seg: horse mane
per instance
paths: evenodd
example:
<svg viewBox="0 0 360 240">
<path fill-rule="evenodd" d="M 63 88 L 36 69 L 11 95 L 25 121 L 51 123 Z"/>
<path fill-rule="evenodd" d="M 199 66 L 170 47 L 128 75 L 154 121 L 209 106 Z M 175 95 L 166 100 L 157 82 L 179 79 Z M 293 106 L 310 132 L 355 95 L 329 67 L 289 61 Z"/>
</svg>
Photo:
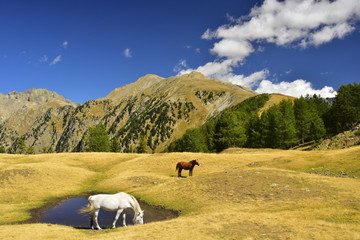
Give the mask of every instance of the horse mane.
<svg viewBox="0 0 360 240">
<path fill-rule="evenodd" d="M 135 197 L 129 194 L 129 196 L 133 199 L 135 206 L 134 207 L 134 211 L 139 211 L 137 212 L 141 211 L 141 208 L 138 202 Z"/>
</svg>

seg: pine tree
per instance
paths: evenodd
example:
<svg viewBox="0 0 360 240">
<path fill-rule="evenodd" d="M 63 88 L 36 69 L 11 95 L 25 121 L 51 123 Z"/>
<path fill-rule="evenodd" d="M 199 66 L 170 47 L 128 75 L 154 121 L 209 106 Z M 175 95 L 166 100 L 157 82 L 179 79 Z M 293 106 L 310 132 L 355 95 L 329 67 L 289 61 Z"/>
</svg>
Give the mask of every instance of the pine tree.
<svg viewBox="0 0 360 240">
<path fill-rule="evenodd" d="M 301 97 L 300 99 L 295 100 L 294 105 L 294 109 L 296 120 L 296 125 L 298 133 L 299 139 L 300 137 L 302 144 L 306 141 L 316 140 L 322 138 L 326 132 L 323 120 L 320 116 L 326 113 L 326 108 L 320 100 L 315 94 L 313 98 L 308 96 L 305 98 Z"/>
<path fill-rule="evenodd" d="M 298 133 L 300 139 L 303 144 L 308 137 L 310 133 L 311 115 L 309 109 L 309 105 L 306 100 L 302 97 L 294 101 L 294 110 L 296 118 L 296 124 L 298 132 Z"/>
<path fill-rule="evenodd" d="M 233 147 L 241 147 L 245 144 L 246 140 L 245 130 L 244 123 L 238 119 L 237 115 L 233 112 L 229 112 L 222 115 L 218 121 L 216 127 L 215 142 L 217 147 L 217 151 L 219 152 L 226 148 Z"/>
<path fill-rule="evenodd" d="M 100 124 L 96 126 L 89 129 L 85 137 L 85 150 L 88 152 L 109 152 L 110 150 L 110 141 L 108 133 L 105 126 L 101 123 Z"/>
<path fill-rule="evenodd" d="M 119 144 L 119 140 L 117 138 L 113 138 L 110 143 L 110 151 L 113 152 L 119 152 L 120 149 Z"/>
<path fill-rule="evenodd" d="M 298 142 L 296 127 L 296 123 L 293 106 L 291 102 L 292 101 L 282 101 L 279 105 L 281 115 L 280 122 L 280 131 L 281 141 L 279 145 L 280 148 L 288 148 L 292 146 Z"/>
<path fill-rule="evenodd" d="M 260 122 L 259 122 L 262 133 L 261 137 L 265 147 L 276 148 L 281 148 L 286 149 L 293 145 L 298 141 L 296 137 L 295 117 L 291 101 L 282 101 L 280 104 L 272 106 L 266 111 L 262 114 Z"/>
<path fill-rule="evenodd" d="M 22 139 L 18 139 L 17 144 L 18 153 L 23 154 L 26 152 L 26 144 L 24 140 Z"/>
<path fill-rule="evenodd" d="M 147 147 L 146 143 L 147 143 L 146 139 L 143 135 L 142 137 L 140 137 L 139 143 L 136 150 L 138 154 L 139 153 L 145 153 L 147 152 L 146 147 Z"/>
<path fill-rule="evenodd" d="M 330 130 L 334 133 L 336 133 L 350 129 L 354 125 L 360 122 L 360 83 L 353 83 L 355 84 L 342 85 L 339 89 L 336 96 L 335 101 L 331 108 L 327 117 L 327 124 Z"/>
</svg>

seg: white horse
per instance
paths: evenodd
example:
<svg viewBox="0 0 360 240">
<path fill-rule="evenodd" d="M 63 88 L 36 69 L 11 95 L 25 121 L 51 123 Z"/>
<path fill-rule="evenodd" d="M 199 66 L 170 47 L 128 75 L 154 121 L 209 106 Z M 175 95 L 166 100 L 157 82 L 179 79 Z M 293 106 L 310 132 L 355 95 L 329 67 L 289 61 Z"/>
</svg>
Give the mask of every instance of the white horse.
<svg viewBox="0 0 360 240">
<path fill-rule="evenodd" d="M 141 208 L 137 200 L 132 196 L 123 192 L 113 194 L 103 194 L 93 195 L 88 198 L 88 206 L 79 210 L 80 213 L 92 213 L 92 216 L 90 218 L 90 227 L 94 230 L 94 221 L 96 225 L 96 228 L 100 230 L 101 228 L 98 223 L 97 217 L 98 219 L 99 210 L 102 209 L 108 211 L 113 211 L 111 212 L 118 211 L 112 225 L 112 228 L 115 228 L 116 223 L 120 215 L 124 209 L 130 208 L 134 210 L 134 216 L 133 220 L 134 224 L 143 224 L 143 220 L 144 212 Z M 124 212 L 123 217 L 123 224 L 126 228 L 126 217 Z"/>
</svg>

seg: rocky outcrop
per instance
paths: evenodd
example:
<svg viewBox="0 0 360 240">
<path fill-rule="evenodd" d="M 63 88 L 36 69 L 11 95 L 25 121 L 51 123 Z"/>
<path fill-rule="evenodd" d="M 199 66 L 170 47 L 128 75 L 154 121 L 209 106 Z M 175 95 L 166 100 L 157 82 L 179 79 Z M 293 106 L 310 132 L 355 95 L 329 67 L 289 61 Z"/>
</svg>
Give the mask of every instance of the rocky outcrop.
<svg viewBox="0 0 360 240">
<path fill-rule="evenodd" d="M 348 148 L 360 144 L 360 124 L 359 124 L 350 130 L 340 133 L 328 139 L 323 140 L 318 146 L 316 146 L 315 150 L 332 150 Z"/>
</svg>

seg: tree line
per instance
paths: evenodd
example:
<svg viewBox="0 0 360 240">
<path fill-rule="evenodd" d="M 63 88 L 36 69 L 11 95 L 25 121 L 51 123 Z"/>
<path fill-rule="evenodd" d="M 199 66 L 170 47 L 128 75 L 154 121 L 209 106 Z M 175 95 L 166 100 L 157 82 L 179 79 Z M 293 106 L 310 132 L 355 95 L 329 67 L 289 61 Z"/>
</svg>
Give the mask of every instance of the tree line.
<svg viewBox="0 0 360 240">
<path fill-rule="evenodd" d="M 293 100 L 284 100 L 277 104 L 272 106 L 260 114 L 259 112 L 270 98 L 269 94 L 262 94 L 250 98 L 233 107 L 227 109 L 198 128 L 188 129 L 184 135 L 170 144 L 165 152 L 220 152 L 225 149 L 231 147 L 264 148 L 272 148 L 287 149 L 302 143 L 320 140 L 325 137 L 329 137 L 338 133 L 349 129 L 360 123 L 360 83 L 347 84 L 340 87 L 335 98 L 331 103 L 317 95 L 301 97 Z M 104 124 L 100 124 L 90 127 L 84 137 L 85 151 L 92 152 L 118 152 L 119 148 L 117 138 L 110 139 L 109 133 Z M 140 136 L 138 146 L 133 149 L 134 152 L 143 153 L 147 151 L 147 136 Z M 34 147 L 26 147 L 23 139 L 17 139 L 19 153 L 34 154 Z M 43 152 L 53 152 L 52 148 L 44 148 Z M 0 145 L 0 153 L 4 153 L 6 149 Z"/>
<path fill-rule="evenodd" d="M 190 129 L 179 139 L 170 144 L 166 151 L 171 152 L 219 152 L 230 147 L 271 148 L 288 149 L 299 144 L 312 141 L 317 141 L 349 129 L 360 122 L 360 87 L 359 83 L 344 85 L 340 87 L 332 104 L 326 100 L 317 95 L 301 97 L 294 100 L 284 100 L 259 114 L 259 111 L 269 99 L 269 95 L 265 94 L 259 95 L 248 99 L 236 106 L 223 111 L 221 114 L 207 122 L 199 128 Z"/>
</svg>

